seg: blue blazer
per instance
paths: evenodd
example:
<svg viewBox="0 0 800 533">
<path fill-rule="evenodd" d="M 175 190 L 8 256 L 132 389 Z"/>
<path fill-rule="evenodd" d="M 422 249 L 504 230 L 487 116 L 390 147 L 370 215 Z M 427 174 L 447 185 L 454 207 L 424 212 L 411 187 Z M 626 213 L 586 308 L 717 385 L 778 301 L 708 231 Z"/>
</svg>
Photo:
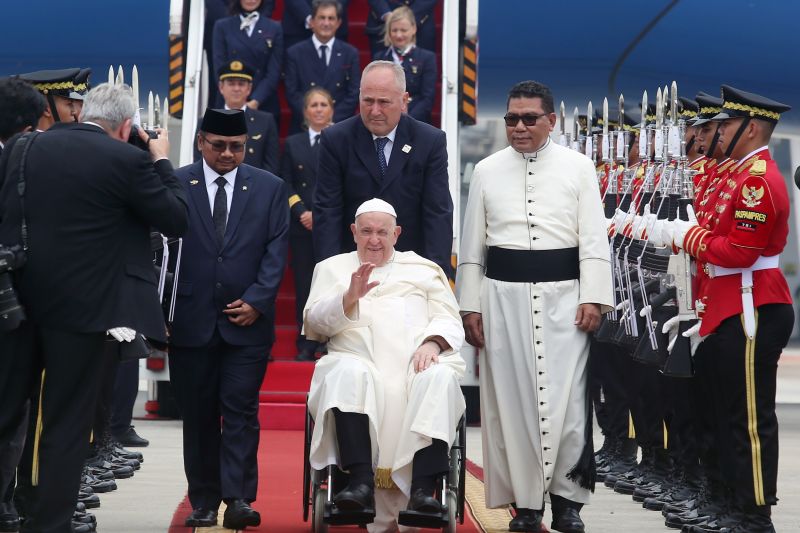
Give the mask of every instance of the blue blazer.
<svg viewBox="0 0 800 533">
<path fill-rule="evenodd" d="M 434 20 L 434 11 L 436 6 L 442 0 L 367 0 L 370 8 L 365 28 L 365 33 L 374 37 L 380 35 L 384 27 L 382 16 L 401 6 L 407 6 L 412 10 L 415 16 L 417 27 L 417 45 L 428 50 L 436 51 L 436 32 Z"/>
<path fill-rule="evenodd" d="M 408 115 L 418 120 L 429 123 L 431 122 L 431 114 L 436 94 L 437 72 L 437 63 L 435 54 L 428 50 L 415 46 L 404 58 L 402 65 L 404 69 L 406 78 L 406 90 L 409 94 Z M 393 61 L 391 49 L 387 48 L 382 52 L 376 55 L 374 59 Z"/>
<path fill-rule="evenodd" d="M 258 101 L 263 109 L 266 102 L 277 97 L 278 83 L 280 79 L 284 52 L 283 41 L 283 31 L 280 24 L 264 15 L 260 16 L 251 36 L 240 30 L 240 17 L 236 15 L 218 20 L 215 24 L 213 32 L 213 56 L 212 67 L 215 78 L 221 66 L 236 58 L 255 70 L 252 92 L 250 98 Z"/>
<path fill-rule="evenodd" d="M 354 115 L 357 105 L 361 74 L 358 51 L 352 46 L 338 39 L 335 40 L 327 68 L 324 67 L 310 38 L 293 46 L 288 50 L 285 81 L 287 98 L 295 120 L 299 123 L 303 116 L 303 97 L 308 90 L 315 86 L 321 86 L 330 92 L 334 102 L 334 122 L 338 122 Z"/>
<path fill-rule="evenodd" d="M 289 219 L 285 184 L 279 177 L 242 163 L 238 168 L 223 246 L 217 244 L 201 160 L 178 169 L 175 173 L 187 192 L 189 207 L 189 230 L 184 238 L 175 314 L 170 342 L 176 346 L 199 347 L 208 344 L 216 326 L 225 341 L 233 345 L 270 345 L 273 340 L 272 322 L 274 315 L 274 303 L 286 261 Z M 232 324 L 222 312 L 227 304 L 240 298 L 260 311 L 261 315 L 251 326 L 243 327 Z"/>
<path fill-rule="evenodd" d="M 451 272 L 450 261 L 453 233 L 453 204 L 449 190 L 445 132 L 403 114 L 398 125 L 386 175 L 381 179 L 375 143 L 359 115 L 324 129 L 321 137 L 316 186 L 313 203 L 314 230 L 313 235 L 316 261 L 356 248 L 349 226 L 353 221 L 357 207 L 365 201 L 374 197 L 381 198 L 393 205 L 398 215 L 398 223 L 403 229 L 395 248 L 403 251 L 412 250 L 438 264 L 447 273 Z"/>
</svg>

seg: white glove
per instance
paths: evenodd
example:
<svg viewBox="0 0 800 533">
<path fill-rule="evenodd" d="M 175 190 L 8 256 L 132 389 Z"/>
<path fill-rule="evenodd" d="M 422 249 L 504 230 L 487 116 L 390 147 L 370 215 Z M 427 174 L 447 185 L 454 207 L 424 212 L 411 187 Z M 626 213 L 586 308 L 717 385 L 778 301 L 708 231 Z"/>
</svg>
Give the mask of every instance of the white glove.
<svg viewBox="0 0 800 533">
<path fill-rule="evenodd" d="M 124 327 L 116 327 L 108 330 L 107 333 L 120 342 L 130 342 L 134 340 L 136 336 L 136 331 L 130 328 Z"/>
<path fill-rule="evenodd" d="M 691 354 L 694 355 L 699 345 L 705 338 L 704 336 L 700 336 L 699 331 L 701 327 L 702 320 L 698 320 L 698 322 L 693 326 L 685 331 L 682 335 L 690 339 Z"/>
<path fill-rule="evenodd" d="M 693 227 L 698 225 L 697 219 L 691 204 L 687 208 L 688 220 L 659 221 L 660 225 L 658 229 L 654 229 L 654 234 L 658 234 L 663 245 L 668 246 L 672 246 L 678 248 L 682 248 L 686 233 Z"/>
<path fill-rule="evenodd" d="M 609 234 L 612 235 L 616 233 L 620 233 L 626 224 L 626 220 L 630 219 L 631 217 L 628 213 L 617 208 L 612 218 L 606 219 L 607 223 L 607 229 Z"/>
<path fill-rule="evenodd" d="M 667 349 L 671 352 L 676 342 L 680 319 L 681 318 L 677 315 L 665 321 L 662 327 L 662 333 L 668 335 L 668 345 Z"/>
<path fill-rule="evenodd" d="M 651 315 L 652 306 L 648 304 L 648 305 L 644 306 L 639 312 L 640 317 L 646 318 L 646 317 Z"/>
</svg>

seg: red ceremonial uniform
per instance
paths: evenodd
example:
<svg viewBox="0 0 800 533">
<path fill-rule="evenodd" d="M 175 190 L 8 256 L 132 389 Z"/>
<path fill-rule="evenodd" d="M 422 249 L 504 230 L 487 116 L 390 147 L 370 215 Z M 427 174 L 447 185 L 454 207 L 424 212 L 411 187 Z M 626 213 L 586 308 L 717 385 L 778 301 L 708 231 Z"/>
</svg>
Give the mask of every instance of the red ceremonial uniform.
<svg viewBox="0 0 800 533">
<path fill-rule="evenodd" d="M 701 224 L 690 229 L 684 238 L 683 249 L 698 259 L 698 272 L 701 268 L 707 271 L 707 264 L 730 268 L 749 268 L 760 257 L 779 255 L 785 246 L 788 233 L 789 201 L 785 183 L 766 146 L 733 167 L 728 178 L 718 179 L 717 200 L 711 210 L 708 203 L 703 209 L 704 215 Z M 741 275 L 726 275 L 710 278 L 702 285 L 705 308 L 700 334 L 707 335 L 713 332 L 724 319 L 742 313 Z M 791 304 L 792 300 L 785 278 L 778 267 L 753 272 L 753 299 L 755 308 L 772 303 Z"/>
</svg>

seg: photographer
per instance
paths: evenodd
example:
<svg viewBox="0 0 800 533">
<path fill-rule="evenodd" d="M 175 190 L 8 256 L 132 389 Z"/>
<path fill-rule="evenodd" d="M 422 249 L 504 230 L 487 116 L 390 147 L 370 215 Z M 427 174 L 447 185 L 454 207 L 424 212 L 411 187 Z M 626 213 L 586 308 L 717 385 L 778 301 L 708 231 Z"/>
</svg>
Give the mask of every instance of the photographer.
<svg viewBox="0 0 800 533">
<path fill-rule="evenodd" d="M 70 531 L 99 383 L 105 331 L 119 327 L 131 328 L 157 340 L 165 341 L 164 321 L 158 299 L 150 249 L 150 226 L 170 236 L 181 236 L 189 226 L 186 198 L 167 158 L 169 142 L 165 131 L 159 131 L 156 140 L 138 132 L 149 153 L 127 144 L 136 107 L 129 87 L 103 84 L 88 92 L 79 123 L 62 123 L 27 140 L 27 157 L 21 163 L 16 146 L 21 137 L 12 138 L 4 149 L 0 169 L 4 181 L 0 194 L 0 242 L 6 250 L 24 243 L 27 249 L 14 255 L 10 272 L 0 273 L 0 278 L 10 274 L 27 318 L 13 330 L 6 319 L 0 320 L 0 369 L 24 362 L 26 372 L 17 372 L 14 381 L 0 391 L 0 447 L 17 425 L 23 403 L 41 376 L 31 485 L 35 487 L 22 531 Z M 20 188 L 20 169 L 24 169 L 25 188 Z"/>
</svg>

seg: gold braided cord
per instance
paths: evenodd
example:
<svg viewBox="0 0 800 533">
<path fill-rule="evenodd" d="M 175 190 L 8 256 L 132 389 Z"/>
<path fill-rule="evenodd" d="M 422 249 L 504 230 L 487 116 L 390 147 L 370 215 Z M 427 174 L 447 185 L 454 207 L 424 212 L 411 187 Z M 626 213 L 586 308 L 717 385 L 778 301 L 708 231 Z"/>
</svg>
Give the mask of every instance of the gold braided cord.
<svg viewBox="0 0 800 533">
<path fill-rule="evenodd" d="M 680 114 L 680 116 L 684 117 L 688 117 L 692 118 L 697 116 L 697 113 L 691 110 L 683 110 Z"/>
<path fill-rule="evenodd" d="M 700 110 L 700 114 L 709 114 L 714 113 L 714 114 L 722 112 L 720 107 L 701 107 Z"/>
<path fill-rule="evenodd" d="M 749 112 L 751 116 L 755 115 L 759 115 L 776 120 L 779 120 L 780 114 L 769 110 L 735 102 L 724 102 L 723 107 L 726 108 L 739 111 Z"/>
<path fill-rule="evenodd" d="M 73 81 L 63 81 L 65 82 L 45 83 L 33 83 L 34 87 L 41 90 L 49 90 L 72 89 L 74 86 Z"/>
</svg>

